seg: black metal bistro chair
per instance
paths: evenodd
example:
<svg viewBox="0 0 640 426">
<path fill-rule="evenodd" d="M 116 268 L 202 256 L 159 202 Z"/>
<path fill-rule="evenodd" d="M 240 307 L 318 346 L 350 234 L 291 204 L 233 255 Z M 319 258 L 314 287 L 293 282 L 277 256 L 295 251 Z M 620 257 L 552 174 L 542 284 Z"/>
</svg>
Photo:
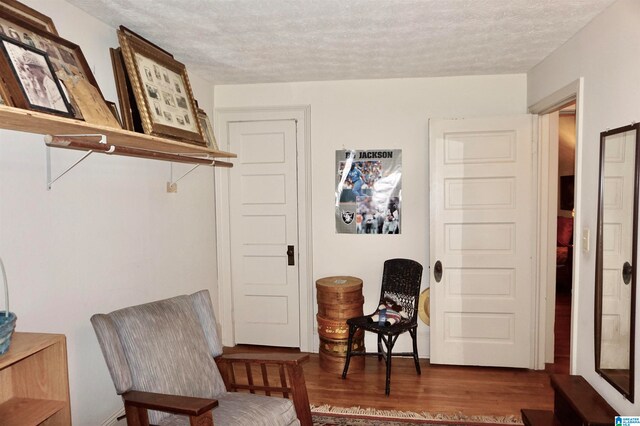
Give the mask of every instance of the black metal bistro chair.
<svg viewBox="0 0 640 426">
<path fill-rule="evenodd" d="M 379 314 L 378 310 L 371 315 L 347 319 L 349 330 L 347 353 L 342 379 L 346 378 L 351 357 L 356 356 L 377 355 L 380 361 L 383 357 L 386 361 L 386 374 L 385 395 L 390 395 L 390 384 L 391 362 L 392 356 L 413 356 L 417 374 L 421 374 L 418 356 L 416 337 L 419 295 L 423 268 L 418 262 L 407 259 L 391 259 L 384 262 L 383 274 L 379 305 L 384 304 L 388 298 L 394 299 L 406 314 L 406 318 L 402 318 L 397 322 L 391 325 L 377 321 Z M 353 338 L 358 328 L 378 334 L 377 352 L 352 351 Z M 408 331 L 411 336 L 413 343 L 413 352 L 399 353 L 391 353 L 399 335 Z M 372 315 L 376 315 L 376 320 L 372 320 Z"/>
</svg>

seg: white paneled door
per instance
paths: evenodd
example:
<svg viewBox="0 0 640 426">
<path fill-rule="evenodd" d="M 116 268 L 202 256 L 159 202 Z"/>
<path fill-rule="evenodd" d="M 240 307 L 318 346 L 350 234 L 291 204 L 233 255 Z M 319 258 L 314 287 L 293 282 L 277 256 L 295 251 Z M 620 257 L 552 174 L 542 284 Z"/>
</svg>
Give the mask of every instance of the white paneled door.
<svg viewBox="0 0 640 426">
<path fill-rule="evenodd" d="M 532 313 L 533 290 L 532 277 L 532 257 L 535 234 L 533 212 L 535 206 L 532 177 L 532 116 L 522 116 L 430 121 L 430 255 L 431 317 L 430 350 L 432 363 L 443 364 L 493 366 L 529 368 L 533 366 L 532 335 L 535 323 Z"/>
<path fill-rule="evenodd" d="M 298 244 L 296 161 L 296 120 L 229 122 L 230 149 L 239 155 L 230 175 L 230 211 L 231 265 L 235 343 L 293 347 L 300 347 L 299 314 Z"/>
</svg>

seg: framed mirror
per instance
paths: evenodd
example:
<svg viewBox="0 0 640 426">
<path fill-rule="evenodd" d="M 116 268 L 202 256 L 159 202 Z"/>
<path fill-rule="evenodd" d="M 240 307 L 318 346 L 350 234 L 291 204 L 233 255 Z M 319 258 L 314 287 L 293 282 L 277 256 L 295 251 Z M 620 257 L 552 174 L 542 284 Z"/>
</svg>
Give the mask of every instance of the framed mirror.
<svg viewBox="0 0 640 426">
<path fill-rule="evenodd" d="M 630 401 L 634 400 L 635 301 L 636 294 L 637 244 L 638 228 L 639 160 L 640 124 L 633 124 L 601 133 L 600 144 L 600 164 L 596 266 L 595 321 L 595 368 L 598 373 Z"/>
</svg>

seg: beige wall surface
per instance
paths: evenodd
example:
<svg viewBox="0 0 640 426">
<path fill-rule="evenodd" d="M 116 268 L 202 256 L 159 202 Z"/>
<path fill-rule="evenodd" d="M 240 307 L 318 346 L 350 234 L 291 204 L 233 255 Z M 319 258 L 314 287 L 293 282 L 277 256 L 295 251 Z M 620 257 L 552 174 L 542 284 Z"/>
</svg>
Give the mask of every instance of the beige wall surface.
<svg viewBox="0 0 640 426">
<path fill-rule="evenodd" d="M 342 81 L 215 86 L 215 108 L 310 105 L 310 143 L 312 170 L 307 171 L 312 188 L 313 279 L 336 275 L 354 275 L 364 280 L 365 311 L 373 311 L 377 303 L 384 260 L 395 257 L 408 257 L 424 265 L 423 288 L 429 285 L 429 237 L 428 126 L 429 118 L 451 118 L 521 114 L 525 112 L 525 75 Z M 402 233 L 398 235 L 349 235 L 335 233 L 335 151 L 344 149 L 402 149 Z M 419 352 L 421 357 L 429 356 L 429 328 L 420 322 L 418 333 Z M 402 336 L 398 341 L 397 351 L 410 350 L 410 337 Z M 375 348 L 374 336 L 367 336 L 367 347 Z M 311 287 L 315 296 L 314 281 L 300 284 Z"/>
<path fill-rule="evenodd" d="M 92 314 L 207 288 L 216 294 L 215 233 L 213 171 L 202 166 L 180 182 L 178 194 L 165 193 L 171 165 L 166 162 L 93 154 L 52 186 L 51 192 L 46 189 L 45 147 L 42 135 L 0 131 L 0 254 L 6 266 L 10 286 L 11 308 L 17 315 L 17 330 L 22 331 L 63 333 L 67 336 L 71 401 L 74 425 L 99 425 L 123 406 L 116 394 L 89 320 Z M 80 45 L 107 100 L 117 101 L 108 47 L 117 47 L 116 31 L 62 0 L 31 0 L 26 3 L 52 18 L 62 36 Z M 209 113 L 213 112 L 213 87 L 190 75 L 196 97 Z M 83 153 L 53 149 L 51 162 L 54 176 L 78 159 Z M 174 166 L 174 175 L 187 172 L 189 165 Z M 0 295 L 0 309 L 4 309 L 4 300 Z"/>
<path fill-rule="evenodd" d="M 582 99 L 583 122 L 578 124 L 582 126 L 583 134 L 578 143 L 578 157 L 582 159 L 578 172 L 580 181 L 576 183 L 576 190 L 581 192 L 581 202 L 576 207 L 581 219 L 575 226 L 577 231 L 587 228 L 591 231 L 590 247 L 595 248 L 597 216 L 599 145 L 599 132 L 640 121 L 640 81 L 637 76 L 640 65 L 640 3 L 636 0 L 619 0 L 598 16 L 575 36 L 528 73 L 528 104 L 532 105 L 579 78 L 584 77 L 584 93 Z M 579 326 L 575 351 L 577 355 L 577 374 L 583 375 L 621 414 L 636 415 L 640 414 L 640 402 L 630 403 L 595 373 L 594 365 L 594 322 L 595 250 L 585 253 L 578 246 L 576 256 L 582 256 L 577 287 L 577 322 Z M 640 384 L 640 368 L 636 368 L 635 382 Z M 635 365 L 640 366 L 640 351 L 636 351 Z M 636 330 L 640 330 L 640 315 L 636 315 Z M 640 400 L 636 394 L 636 401 Z"/>
</svg>

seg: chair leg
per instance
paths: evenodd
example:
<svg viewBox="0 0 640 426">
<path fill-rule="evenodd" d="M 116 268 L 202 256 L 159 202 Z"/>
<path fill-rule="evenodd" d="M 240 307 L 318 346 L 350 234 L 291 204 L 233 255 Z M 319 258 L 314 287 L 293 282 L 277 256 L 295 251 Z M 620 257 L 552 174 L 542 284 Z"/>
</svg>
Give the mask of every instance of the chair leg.
<svg viewBox="0 0 640 426">
<path fill-rule="evenodd" d="M 380 334 L 379 333 L 377 338 L 378 352 L 378 361 L 381 361 L 383 357 L 382 354 L 383 350 L 382 341 L 382 335 Z"/>
<path fill-rule="evenodd" d="M 418 375 L 421 375 L 421 370 L 420 366 L 419 361 L 417 346 L 417 330 L 415 327 L 414 329 L 410 329 L 409 332 L 412 338 L 413 344 L 413 357 L 416 369 Z"/>
<path fill-rule="evenodd" d="M 189 416 L 189 425 L 192 426 L 214 426 L 214 424 L 211 411 L 202 414 L 198 416 Z"/>
<path fill-rule="evenodd" d="M 342 379 L 346 379 L 347 374 L 350 362 L 351 355 L 352 349 L 353 338 L 356 331 L 357 327 L 353 325 L 349 325 L 349 332 L 347 344 L 347 351 L 345 363 L 342 375 Z"/>
<path fill-rule="evenodd" d="M 129 404 L 125 402 L 125 412 L 127 421 L 127 425 L 134 426 L 149 426 L 148 413 L 146 408 L 139 407 Z"/>
<path fill-rule="evenodd" d="M 385 392 L 385 396 L 390 396 L 390 380 L 392 361 L 392 348 L 395 342 L 393 340 L 391 336 L 385 336 L 384 341 L 387 348 L 386 353 L 386 369 Z"/>
</svg>

